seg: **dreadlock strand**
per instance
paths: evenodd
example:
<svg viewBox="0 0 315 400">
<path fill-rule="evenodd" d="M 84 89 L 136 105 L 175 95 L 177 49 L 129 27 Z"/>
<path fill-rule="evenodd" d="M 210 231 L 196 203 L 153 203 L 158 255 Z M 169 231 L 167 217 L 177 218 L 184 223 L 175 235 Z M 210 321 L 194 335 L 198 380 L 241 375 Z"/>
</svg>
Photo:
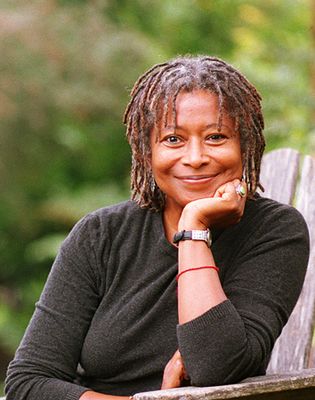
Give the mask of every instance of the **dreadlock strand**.
<svg viewBox="0 0 315 400">
<path fill-rule="evenodd" d="M 134 85 L 134 86 L 131 92 L 130 96 L 133 97 L 136 95 L 136 92 L 146 80 L 154 71 L 159 70 L 159 69 L 164 67 L 164 66 L 168 65 L 167 61 L 166 63 L 163 63 L 157 64 L 152 67 L 145 73 L 141 76 L 140 76 Z"/>
<path fill-rule="evenodd" d="M 150 98 L 156 87 L 159 82 L 160 79 L 163 74 L 166 75 L 167 71 L 171 69 L 173 67 L 169 65 L 167 66 L 166 66 L 161 70 L 159 72 L 156 77 L 155 82 L 152 86 L 148 88 L 147 100 L 150 101 Z"/>
</svg>

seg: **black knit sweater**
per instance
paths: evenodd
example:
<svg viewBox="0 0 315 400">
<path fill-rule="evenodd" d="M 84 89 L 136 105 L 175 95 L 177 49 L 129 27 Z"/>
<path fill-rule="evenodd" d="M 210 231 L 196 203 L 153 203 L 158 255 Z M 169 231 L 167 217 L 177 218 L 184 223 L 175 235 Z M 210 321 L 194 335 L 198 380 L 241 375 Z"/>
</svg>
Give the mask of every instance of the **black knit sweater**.
<svg viewBox="0 0 315 400">
<path fill-rule="evenodd" d="M 77 224 L 63 244 L 54 264 L 29 326 L 14 359 L 10 364 L 6 384 L 7 400 L 54 400 L 58 399 L 77 400 L 87 388 L 108 394 L 127 395 L 142 391 L 154 390 L 160 387 L 164 367 L 178 347 L 193 385 L 206 386 L 235 382 L 249 376 L 264 373 L 274 344 L 295 304 L 302 286 L 309 254 L 308 232 L 304 220 L 295 209 L 257 196 L 256 200 L 248 200 L 242 222 L 220 232 L 214 231 L 213 253 L 220 270 L 220 279 L 228 299 L 194 320 L 178 326 L 176 281 L 177 267 L 177 250 L 165 238 L 161 214 L 142 209 L 131 201 L 95 211 L 84 218 Z"/>
</svg>

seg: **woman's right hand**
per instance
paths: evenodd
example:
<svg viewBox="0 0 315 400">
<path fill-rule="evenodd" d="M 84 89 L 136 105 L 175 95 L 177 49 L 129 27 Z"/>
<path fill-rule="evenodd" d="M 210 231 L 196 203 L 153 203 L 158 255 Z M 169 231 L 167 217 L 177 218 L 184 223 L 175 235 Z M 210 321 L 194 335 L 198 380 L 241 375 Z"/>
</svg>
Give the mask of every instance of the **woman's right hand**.
<svg viewBox="0 0 315 400">
<path fill-rule="evenodd" d="M 238 179 L 226 183 L 217 189 L 213 197 L 197 199 L 187 204 L 183 210 L 178 227 L 179 230 L 186 229 L 205 229 L 209 227 L 224 228 L 240 221 L 244 211 L 246 201 L 246 197 L 241 197 L 236 191 L 237 186 L 240 184 L 245 188 L 245 184 Z"/>
</svg>

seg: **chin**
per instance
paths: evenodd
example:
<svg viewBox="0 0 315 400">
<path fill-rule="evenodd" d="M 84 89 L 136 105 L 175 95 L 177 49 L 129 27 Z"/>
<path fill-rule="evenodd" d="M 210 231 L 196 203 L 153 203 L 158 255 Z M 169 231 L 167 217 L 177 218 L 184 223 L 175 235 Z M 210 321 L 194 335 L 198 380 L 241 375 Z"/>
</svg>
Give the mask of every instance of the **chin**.
<svg viewBox="0 0 315 400">
<path fill-rule="evenodd" d="M 183 208 L 188 204 L 196 200 L 207 198 L 209 198 L 213 197 L 214 193 L 208 193 L 206 194 L 202 194 L 198 195 L 188 196 L 187 198 L 178 200 L 177 203 L 178 204 Z"/>
</svg>

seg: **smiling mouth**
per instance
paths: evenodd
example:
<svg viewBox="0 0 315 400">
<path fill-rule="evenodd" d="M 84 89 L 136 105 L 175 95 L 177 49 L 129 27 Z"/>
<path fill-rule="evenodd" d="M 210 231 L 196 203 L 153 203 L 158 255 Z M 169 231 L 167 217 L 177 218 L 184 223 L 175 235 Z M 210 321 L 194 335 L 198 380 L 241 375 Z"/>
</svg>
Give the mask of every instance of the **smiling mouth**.
<svg viewBox="0 0 315 400">
<path fill-rule="evenodd" d="M 215 175 L 189 175 L 185 176 L 177 176 L 176 178 L 182 181 L 192 183 L 204 183 L 208 182 L 212 180 L 217 176 Z"/>
</svg>

